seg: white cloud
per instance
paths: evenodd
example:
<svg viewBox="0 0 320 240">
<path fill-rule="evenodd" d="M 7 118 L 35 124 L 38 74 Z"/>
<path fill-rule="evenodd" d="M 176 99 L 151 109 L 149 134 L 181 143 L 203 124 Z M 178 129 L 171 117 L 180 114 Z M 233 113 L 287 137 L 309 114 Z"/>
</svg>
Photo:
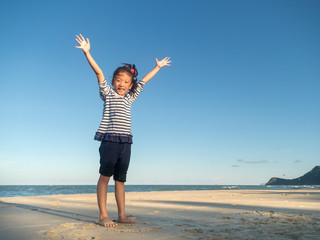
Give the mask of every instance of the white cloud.
<svg viewBox="0 0 320 240">
<path fill-rule="evenodd" d="M 246 161 L 243 163 L 254 164 L 260 164 L 269 163 L 269 161 L 265 160 L 260 160 L 256 161 Z"/>
<path fill-rule="evenodd" d="M 238 158 L 237 163 L 254 164 L 262 164 L 269 163 L 269 161 L 267 160 L 255 160 L 257 161 L 252 160 L 254 161 L 250 160 L 239 159 Z M 239 167 L 239 165 L 237 164 L 233 165 L 231 166 L 233 167 Z"/>
</svg>

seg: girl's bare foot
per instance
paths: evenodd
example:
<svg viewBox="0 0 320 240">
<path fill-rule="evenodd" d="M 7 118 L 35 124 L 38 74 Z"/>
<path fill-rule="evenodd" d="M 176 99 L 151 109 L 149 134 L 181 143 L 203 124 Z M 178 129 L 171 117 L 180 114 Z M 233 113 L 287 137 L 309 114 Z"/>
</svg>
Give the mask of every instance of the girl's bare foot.
<svg viewBox="0 0 320 240">
<path fill-rule="evenodd" d="M 108 218 L 103 218 L 105 219 L 100 219 L 99 221 L 99 225 L 106 227 L 116 227 L 119 225 Z"/>
<path fill-rule="evenodd" d="M 125 217 L 119 217 L 117 221 L 117 222 L 122 223 L 127 223 L 132 224 L 137 223 L 139 222 L 127 216 L 123 216 Z"/>
</svg>

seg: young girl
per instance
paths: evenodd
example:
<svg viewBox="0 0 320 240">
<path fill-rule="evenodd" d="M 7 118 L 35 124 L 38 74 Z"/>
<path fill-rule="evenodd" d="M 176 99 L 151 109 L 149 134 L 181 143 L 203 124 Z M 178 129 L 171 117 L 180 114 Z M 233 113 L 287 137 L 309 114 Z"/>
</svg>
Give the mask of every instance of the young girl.
<svg viewBox="0 0 320 240">
<path fill-rule="evenodd" d="M 112 174 L 115 181 L 115 194 L 118 210 L 118 218 L 117 222 L 122 223 L 135 223 L 135 221 L 125 215 L 125 189 L 124 184 L 130 160 L 132 139 L 131 130 L 131 105 L 137 98 L 146 83 L 164 66 L 170 66 L 170 58 L 167 57 L 160 61 L 156 60 L 156 67 L 145 76 L 141 81 L 137 82 L 137 78 L 138 73 L 135 65 L 127 64 L 116 69 L 113 75 L 112 82 L 113 90 L 107 83 L 102 71 L 92 57 L 90 53 L 90 43 L 88 38 L 85 40 L 81 34 L 76 36 L 76 41 L 80 44 L 76 48 L 82 49 L 89 63 L 96 75 L 98 80 L 100 91 L 100 96 L 104 102 L 103 118 L 94 139 L 102 142 L 99 149 L 100 157 L 100 170 L 99 168 L 100 177 L 97 186 L 97 197 L 100 214 L 100 219 L 99 224 L 105 227 L 114 227 L 118 226 L 115 222 L 111 221 L 106 210 L 107 192 L 108 183 Z"/>
</svg>

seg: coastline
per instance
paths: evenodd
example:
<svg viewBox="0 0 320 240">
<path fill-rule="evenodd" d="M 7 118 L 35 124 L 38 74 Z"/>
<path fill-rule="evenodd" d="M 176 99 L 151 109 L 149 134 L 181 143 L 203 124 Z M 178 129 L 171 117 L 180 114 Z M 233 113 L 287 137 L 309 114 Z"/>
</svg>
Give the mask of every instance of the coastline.
<svg viewBox="0 0 320 240">
<path fill-rule="evenodd" d="M 136 185 L 126 184 L 126 192 L 151 192 L 155 191 L 159 192 L 166 191 L 182 191 L 205 190 L 296 190 L 303 189 L 310 190 L 308 189 L 320 190 L 320 185 Z M 76 194 L 85 194 L 96 193 L 96 185 L 0 185 L 0 198 L 13 197 L 56 195 L 63 194 L 63 195 Z M 108 187 L 108 193 L 114 192 L 114 186 L 111 182 Z"/>
<path fill-rule="evenodd" d="M 48 196 L 16 197 L 0 198 L 0 236 L 4 239 L 108 239 L 216 239 L 318 239 L 320 232 L 320 190 L 301 189 L 297 190 L 212 190 L 144 192 L 126 192 L 126 210 L 127 214 L 138 220 L 139 224 L 121 224 L 116 228 L 104 228 L 96 224 L 99 215 L 95 194 L 52 195 Z M 113 219 L 117 219 L 117 210 L 113 192 L 108 194 L 108 207 L 109 216 Z"/>
</svg>

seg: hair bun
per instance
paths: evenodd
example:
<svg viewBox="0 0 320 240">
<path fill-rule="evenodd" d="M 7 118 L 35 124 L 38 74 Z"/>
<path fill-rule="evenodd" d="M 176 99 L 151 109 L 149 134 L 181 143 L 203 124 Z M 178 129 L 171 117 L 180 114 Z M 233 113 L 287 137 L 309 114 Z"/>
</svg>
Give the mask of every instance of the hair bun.
<svg viewBox="0 0 320 240">
<path fill-rule="evenodd" d="M 133 78 L 136 78 L 138 76 L 138 72 L 136 67 L 135 64 L 123 63 L 122 63 L 124 66 L 128 68 L 133 75 Z"/>
</svg>

